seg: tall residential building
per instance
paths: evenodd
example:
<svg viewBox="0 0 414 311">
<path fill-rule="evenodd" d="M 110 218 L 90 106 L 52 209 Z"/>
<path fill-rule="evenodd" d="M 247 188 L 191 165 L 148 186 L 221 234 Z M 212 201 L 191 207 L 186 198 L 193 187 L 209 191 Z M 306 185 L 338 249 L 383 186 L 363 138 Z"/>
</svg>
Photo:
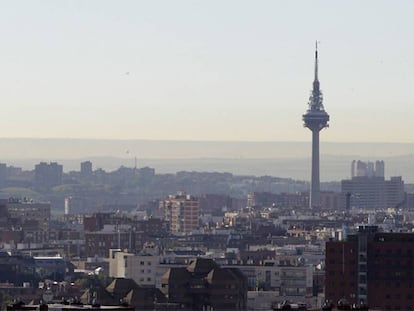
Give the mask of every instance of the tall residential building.
<svg viewBox="0 0 414 311">
<path fill-rule="evenodd" d="M 414 295 L 413 291 L 414 281 L 414 233 L 389 233 L 379 232 L 375 226 L 361 226 L 357 234 L 348 236 L 347 241 L 330 241 L 326 243 L 325 292 L 325 298 L 336 304 L 340 299 L 345 299 L 352 304 L 366 303 L 371 308 L 377 310 L 414 310 Z"/>
<path fill-rule="evenodd" d="M 318 52 L 316 44 L 315 57 L 315 63 L 313 87 L 312 92 L 310 96 L 306 113 L 302 116 L 303 118 L 304 126 L 308 128 L 312 131 L 312 170 L 311 177 L 310 200 L 310 206 L 311 208 L 320 206 L 320 190 L 319 157 L 319 132 L 324 128 L 328 127 L 329 116 L 327 112 L 326 112 L 322 103 L 323 99 L 322 93 L 320 89 L 320 84 L 318 78 Z"/>
<path fill-rule="evenodd" d="M 81 162 L 80 166 L 80 170 L 81 176 L 86 177 L 93 175 L 92 174 L 92 162 L 90 161 L 83 161 L 85 162 Z"/>
<path fill-rule="evenodd" d="M 0 163 L 0 187 L 2 188 L 6 186 L 6 182 L 8 177 L 7 170 L 7 165 L 3 163 Z"/>
<path fill-rule="evenodd" d="M 189 233 L 199 228 L 199 199 L 190 195 L 188 195 L 183 192 L 180 192 L 175 195 L 170 195 L 164 200 L 160 202 L 161 207 L 164 212 L 164 219 L 169 222 L 170 226 L 170 231 L 173 233 Z"/>
<path fill-rule="evenodd" d="M 34 180 L 36 188 L 48 188 L 59 185 L 62 183 L 63 166 L 55 162 L 48 163 L 44 162 L 35 165 L 35 173 Z"/>
</svg>

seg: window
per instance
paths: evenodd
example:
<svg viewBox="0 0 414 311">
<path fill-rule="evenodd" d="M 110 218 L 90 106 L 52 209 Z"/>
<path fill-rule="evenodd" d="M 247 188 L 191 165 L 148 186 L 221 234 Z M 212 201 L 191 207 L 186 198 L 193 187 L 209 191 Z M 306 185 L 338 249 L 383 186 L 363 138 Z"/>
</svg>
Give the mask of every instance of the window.
<svg viewBox="0 0 414 311">
<path fill-rule="evenodd" d="M 141 260 L 140 265 L 144 265 L 144 261 L 142 261 Z"/>
</svg>

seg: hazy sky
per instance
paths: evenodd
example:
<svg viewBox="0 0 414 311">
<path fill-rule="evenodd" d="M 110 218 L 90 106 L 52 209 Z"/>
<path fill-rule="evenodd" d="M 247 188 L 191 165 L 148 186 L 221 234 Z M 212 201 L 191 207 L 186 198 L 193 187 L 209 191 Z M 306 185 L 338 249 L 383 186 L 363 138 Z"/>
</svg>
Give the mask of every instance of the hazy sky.
<svg viewBox="0 0 414 311">
<path fill-rule="evenodd" d="M 305 112 L 313 78 L 314 41 L 320 40 L 320 77 L 326 111 L 331 115 L 331 127 L 322 132 L 321 140 L 334 142 L 355 141 L 414 142 L 414 1 L 334 1 L 218 0 L 196 1 L 168 0 L 160 1 L 48 0 L 0 1 L 0 77 L 1 137 L 63 137 L 86 138 L 273 141 L 311 141 L 311 132 L 302 126 L 301 115 Z"/>
</svg>

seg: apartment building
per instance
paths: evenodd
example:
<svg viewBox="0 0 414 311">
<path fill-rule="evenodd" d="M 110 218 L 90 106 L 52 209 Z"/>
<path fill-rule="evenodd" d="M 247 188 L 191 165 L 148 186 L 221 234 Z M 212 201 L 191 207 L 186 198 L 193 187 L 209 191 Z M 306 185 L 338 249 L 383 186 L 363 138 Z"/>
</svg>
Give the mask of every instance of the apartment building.
<svg viewBox="0 0 414 311">
<path fill-rule="evenodd" d="M 325 297 L 335 303 L 341 299 L 345 299 L 351 303 L 364 303 L 375 309 L 384 310 L 414 310 L 414 296 L 413 292 L 414 280 L 414 233 L 379 232 L 377 226 L 361 226 L 356 235 L 350 235 L 346 241 L 330 241 L 326 243 Z"/>
<path fill-rule="evenodd" d="M 170 225 L 170 231 L 173 233 L 189 233 L 199 228 L 199 202 L 198 198 L 194 197 L 183 192 L 180 192 L 175 195 L 170 195 L 164 200 L 160 202 L 160 206 L 164 213 L 164 218 Z"/>
</svg>

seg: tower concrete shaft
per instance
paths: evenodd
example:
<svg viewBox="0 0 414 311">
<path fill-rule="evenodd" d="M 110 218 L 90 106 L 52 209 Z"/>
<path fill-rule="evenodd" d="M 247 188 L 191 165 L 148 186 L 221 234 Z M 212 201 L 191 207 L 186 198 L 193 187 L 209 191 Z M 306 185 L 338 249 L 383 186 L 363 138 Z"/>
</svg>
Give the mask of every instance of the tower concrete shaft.
<svg viewBox="0 0 414 311">
<path fill-rule="evenodd" d="M 310 193 L 310 198 L 309 203 L 311 208 L 320 206 L 320 177 L 319 170 L 320 172 L 319 163 L 319 132 L 324 128 L 328 127 L 329 116 L 325 110 L 322 103 L 323 99 L 322 93 L 320 89 L 320 84 L 318 78 L 318 52 L 316 44 L 315 57 L 315 70 L 314 75 L 313 88 L 309 99 L 307 112 L 303 116 L 304 126 L 308 128 L 312 131 L 312 169 Z"/>
<path fill-rule="evenodd" d="M 310 208 L 320 206 L 320 174 L 319 161 L 320 163 L 319 154 L 319 130 L 312 130 L 312 160 L 311 177 L 310 200 Z"/>
</svg>

